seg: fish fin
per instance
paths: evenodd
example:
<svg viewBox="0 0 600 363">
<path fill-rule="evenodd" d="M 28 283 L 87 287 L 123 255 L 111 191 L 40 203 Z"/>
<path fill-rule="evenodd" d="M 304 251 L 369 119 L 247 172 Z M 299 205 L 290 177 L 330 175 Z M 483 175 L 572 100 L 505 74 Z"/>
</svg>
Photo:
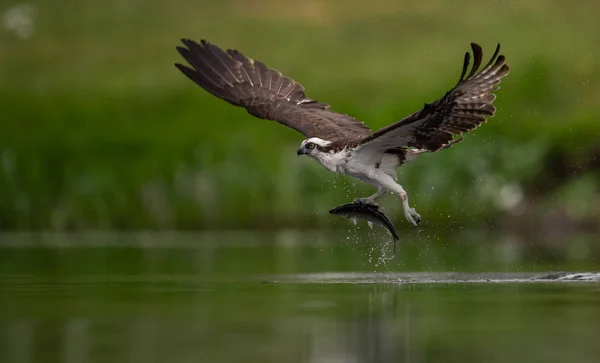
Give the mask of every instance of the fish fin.
<svg viewBox="0 0 600 363">
<path fill-rule="evenodd" d="M 372 228 L 373 230 L 373 222 L 368 221 L 367 223 L 371 230 Z"/>
<path fill-rule="evenodd" d="M 354 217 L 350 217 L 349 219 L 355 226 L 357 223 L 357 219 Z"/>
</svg>

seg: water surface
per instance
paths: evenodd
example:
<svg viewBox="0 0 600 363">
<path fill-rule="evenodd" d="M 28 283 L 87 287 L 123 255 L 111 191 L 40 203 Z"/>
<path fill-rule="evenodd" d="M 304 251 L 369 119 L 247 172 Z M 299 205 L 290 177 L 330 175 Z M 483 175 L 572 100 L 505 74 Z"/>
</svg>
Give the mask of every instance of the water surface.
<svg viewBox="0 0 600 363">
<path fill-rule="evenodd" d="M 516 258 L 511 254 L 482 255 L 478 244 L 424 244 L 405 248 L 398 259 L 383 265 L 378 259 L 385 247 L 371 248 L 354 241 L 332 245 L 311 236 L 286 235 L 231 237 L 150 234 L 141 235 L 63 237 L 53 236 L 4 239 L 0 254 L 0 362 L 10 362 L 415 362 L 595 362 L 600 354 L 600 286 L 597 274 L 580 272 L 593 270 L 596 260 L 579 260 L 553 264 Z M 492 251 L 503 251 L 506 247 L 485 244 Z M 486 265 L 496 267 L 493 271 L 483 269 Z M 558 273 L 559 269 L 578 274 Z"/>
</svg>

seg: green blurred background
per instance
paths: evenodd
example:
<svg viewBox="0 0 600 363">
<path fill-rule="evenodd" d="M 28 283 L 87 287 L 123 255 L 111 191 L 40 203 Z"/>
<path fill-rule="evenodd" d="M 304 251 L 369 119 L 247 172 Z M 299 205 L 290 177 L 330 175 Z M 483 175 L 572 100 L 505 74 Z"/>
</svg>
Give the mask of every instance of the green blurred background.
<svg viewBox="0 0 600 363">
<path fill-rule="evenodd" d="M 512 1 L 304 0 L 34 0 L 29 2 L 0 0 L 0 362 L 347 362 L 597 362 L 600 351 L 599 274 L 575 274 L 573 280 L 561 280 L 556 271 L 597 271 L 600 265 L 600 20 L 600 2 L 545 0 Z M 399 169 L 399 178 L 424 221 L 418 229 L 407 224 L 398 197 L 388 196 L 381 201 L 404 242 L 393 261 L 381 260 L 390 250 L 389 239 L 380 227 L 372 231 L 327 213 L 330 208 L 373 193 L 372 188 L 347 177 L 333 175 L 308 158 L 297 158 L 296 149 L 304 136 L 273 122 L 260 120 L 208 94 L 183 76 L 172 64 L 183 61 L 175 49 L 182 37 L 208 40 L 224 48 L 235 48 L 301 82 L 311 98 L 331 104 L 333 110 L 352 115 L 376 129 L 395 121 L 441 96 L 457 82 L 470 41 L 482 45 L 486 62 L 499 42 L 512 70 L 498 93 L 496 116 L 452 149 L 420 157 Z"/>
<path fill-rule="evenodd" d="M 343 223 L 326 213 L 331 207 L 372 193 L 371 188 L 346 177 L 335 176 L 307 158 L 297 158 L 294 152 L 304 136 L 273 122 L 260 120 L 209 95 L 184 77 L 172 64 L 182 61 L 175 49 L 182 37 L 208 40 L 225 48 L 235 48 L 301 82 L 310 97 L 331 104 L 333 110 L 352 115 L 376 129 L 399 119 L 443 95 L 459 78 L 463 55 L 474 41 L 483 46 L 486 62 L 499 41 L 512 69 L 497 95 L 498 114 L 453 149 L 421 157 L 399 169 L 400 179 L 428 230 L 454 231 L 483 227 L 511 231 L 520 237 L 599 232 L 600 100 L 600 23 L 597 19 L 600 5 L 592 2 L 540 1 L 453 1 L 253 0 L 199 1 L 117 0 L 1 1 L 0 64 L 0 229 L 5 230 L 131 230 L 148 229 L 169 230 L 329 228 Z M 382 204 L 401 230 L 411 229 L 404 219 L 398 198 L 388 196 Z"/>
</svg>

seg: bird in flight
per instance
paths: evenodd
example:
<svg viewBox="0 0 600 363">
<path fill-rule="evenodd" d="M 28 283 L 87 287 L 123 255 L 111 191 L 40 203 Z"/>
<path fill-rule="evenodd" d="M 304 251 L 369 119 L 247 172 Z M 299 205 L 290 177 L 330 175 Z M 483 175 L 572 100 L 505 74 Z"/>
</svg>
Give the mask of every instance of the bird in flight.
<svg viewBox="0 0 600 363">
<path fill-rule="evenodd" d="M 499 83 L 510 71 L 503 55 L 499 55 L 500 47 L 499 43 L 489 62 L 478 72 L 482 62 L 482 48 L 472 42 L 473 64 L 467 75 L 471 56 L 469 52 L 465 54 L 462 72 L 457 84 L 441 98 L 400 120 L 373 132 L 363 123 L 350 116 L 332 111 L 329 105 L 309 98 L 301 84 L 259 61 L 252 59 L 233 49 L 224 50 L 204 40 L 199 43 L 189 39 L 182 39 L 184 47 L 178 46 L 177 50 L 190 65 L 175 64 L 180 71 L 205 90 L 235 106 L 243 107 L 252 115 L 262 119 L 274 120 L 303 134 L 308 138 L 301 142 L 296 154 L 310 156 L 331 172 L 346 174 L 359 179 L 377 188 L 377 192 L 366 198 L 357 198 L 355 202 L 376 204 L 376 200 L 382 197 L 388 192 L 398 195 L 402 202 L 404 214 L 408 221 L 416 227 L 422 218 L 409 204 L 406 191 L 397 181 L 396 169 L 406 161 L 421 153 L 432 152 L 447 148 L 462 140 L 461 135 L 476 128 L 494 114 L 496 109 L 492 104 L 496 97 L 493 92 L 499 89 Z"/>
</svg>

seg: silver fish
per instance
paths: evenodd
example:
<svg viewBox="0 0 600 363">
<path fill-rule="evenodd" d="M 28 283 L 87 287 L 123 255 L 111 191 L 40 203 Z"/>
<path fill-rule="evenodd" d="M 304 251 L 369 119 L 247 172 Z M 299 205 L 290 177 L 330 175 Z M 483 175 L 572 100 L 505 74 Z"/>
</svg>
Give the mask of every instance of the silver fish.
<svg viewBox="0 0 600 363">
<path fill-rule="evenodd" d="M 329 212 L 330 214 L 343 216 L 347 218 L 355 224 L 356 224 L 357 220 L 366 220 L 370 227 L 374 224 L 376 224 L 386 228 L 393 238 L 394 243 L 393 248 L 393 257 L 396 255 L 397 245 L 400 240 L 397 234 L 394 226 L 390 220 L 380 209 L 378 205 L 358 202 L 354 202 L 332 208 Z"/>
</svg>

